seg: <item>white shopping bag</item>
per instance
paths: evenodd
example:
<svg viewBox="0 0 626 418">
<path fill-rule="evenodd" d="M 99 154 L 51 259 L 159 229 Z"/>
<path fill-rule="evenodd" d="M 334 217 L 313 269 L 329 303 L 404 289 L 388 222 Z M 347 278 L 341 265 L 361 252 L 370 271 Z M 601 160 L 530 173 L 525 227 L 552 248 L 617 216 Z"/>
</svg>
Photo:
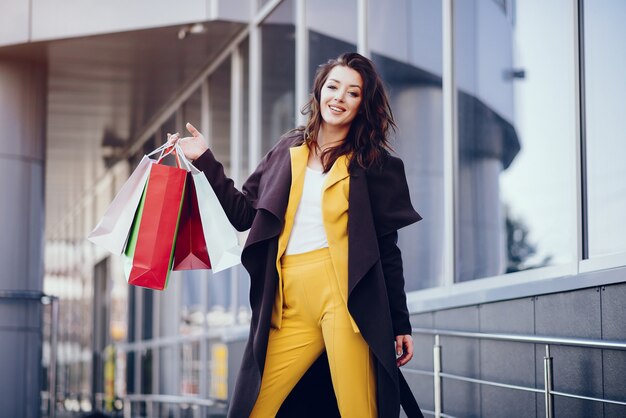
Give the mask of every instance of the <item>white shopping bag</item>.
<svg viewBox="0 0 626 418">
<path fill-rule="evenodd" d="M 241 256 L 242 248 L 238 242 L 237 233 L 235 229 L 231 224 L 220 203 L 214 191 L 210 185 L 205 175 L 186 159 L 182 150 L 179 145 L 175 145 L 177 154 L 181 160 L 181 166 L 191 172 L 196 192 L 201 221 L 212 271 L 215 273 L 237 265 L 241 263 Z"/>
<path fill-rule="evenodd" d="M 166 143 L 144 157 L 115 197 L 106 210 L 102 218 L 87 238 L 93 243 L 104 248 L 112 253 L 120 255 L 124 252 L 130 229 L 152 166 L 156 161 L 148 157 L 164 150 L 167 148 Z M 165 153 L 160 158 L 164 157 Z"/>
</svg>

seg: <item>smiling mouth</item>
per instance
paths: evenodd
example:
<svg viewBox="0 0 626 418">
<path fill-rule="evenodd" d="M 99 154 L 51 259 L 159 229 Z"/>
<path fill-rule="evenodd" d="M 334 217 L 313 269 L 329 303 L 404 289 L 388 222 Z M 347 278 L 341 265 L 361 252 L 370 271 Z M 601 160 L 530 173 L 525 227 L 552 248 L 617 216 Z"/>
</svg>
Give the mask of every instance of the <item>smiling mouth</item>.
<svg viewBox="0 0 626 418">
<path fill-rule="evenodd" d="M 331 105 L 329 105 L 328 108 L 335 112 L 340 112 L 340 113 L 345 111 L 345 109 L 341 108 Z"/>
</svg>

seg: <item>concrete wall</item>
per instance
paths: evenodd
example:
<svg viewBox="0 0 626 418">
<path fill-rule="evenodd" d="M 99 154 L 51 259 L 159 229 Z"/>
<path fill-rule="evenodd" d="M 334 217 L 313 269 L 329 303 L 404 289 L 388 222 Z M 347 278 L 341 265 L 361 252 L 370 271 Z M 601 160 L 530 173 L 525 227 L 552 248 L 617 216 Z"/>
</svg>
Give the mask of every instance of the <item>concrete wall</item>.
<svg viewBox="0 0 626 418">
<path fill-rule="evenodd" d="M 414 315 L 411 320 L 414 327 L 553 336 L 617 340 L 626 341 L 626 283 L 608 286 L 485 304 Z M 543 358 L 546 350 L 543 345 L 447 338 L 441 337 L 443 372 L 481 379 L 543 389 Z M 626 352 L 555 346 L 551 349 L 554 368 L 554 390 L 587 396 L 626 401 Z M 443 379 L 443 411 L 453 416 L 466 417 L 544 417 L 544 395 Z M 555 417 L 626 417 L 626 407 L 572 399 L 556 396 L 555 401 Z M 431 377 L 405 373 L 421 406 L 433 410 L 433 382 Z M 416 348 L 415 357 L 407 367 L 432 370 L 432 355 L 433 337 L 415 336 Z"/>
</svg>

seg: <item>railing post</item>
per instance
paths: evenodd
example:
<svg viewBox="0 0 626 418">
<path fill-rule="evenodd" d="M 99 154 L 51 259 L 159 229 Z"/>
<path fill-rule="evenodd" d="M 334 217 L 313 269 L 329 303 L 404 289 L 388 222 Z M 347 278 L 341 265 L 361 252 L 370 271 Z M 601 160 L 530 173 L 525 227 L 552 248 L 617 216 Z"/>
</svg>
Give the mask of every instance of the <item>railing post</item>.
<svg viewBox="0 0 626 418">
<path fill-rule="evenodd" d="M 434 400 L 435 418 L 441 418 L 442 410 L 442 402 L 441 379 L 441 352 L 440 337 L 437 333 L 435 336 L 435 343 L 433 347 L 433 360 L 434 382 Z"/>
<path fill-rule="evenodd" d="M 123 408 L 123 417 L 126 418 L 131 418 L 132 414 L 132 402 L 130 399 L 126 398 L 124 401 Z"/>
<path fill-rule="evenodd" d="M 553 418 L 554 414 L 554 405 L 553 400 L 554 400 L 552 392 L 553 386 L 553 377 L 552 362 L 552 358 L 550 354 L 550 345 L 546 344 L 545 348 L 546 352 L 544 359 L 544 377 L 545 399 L 545 412 L 546 418 Z"/>
<path fill-rule="evenodd" d="M 50 344 L 49 371 L 48 369 L 49 377 L 49 418 L 56 418 L 56 407 L 57 391 L 56 387 L 57 373 L 57 360 L 58 338 L 59 303 L 58 297 L 50 297 L 51 311 L 50 336 Z"/>
</svg>

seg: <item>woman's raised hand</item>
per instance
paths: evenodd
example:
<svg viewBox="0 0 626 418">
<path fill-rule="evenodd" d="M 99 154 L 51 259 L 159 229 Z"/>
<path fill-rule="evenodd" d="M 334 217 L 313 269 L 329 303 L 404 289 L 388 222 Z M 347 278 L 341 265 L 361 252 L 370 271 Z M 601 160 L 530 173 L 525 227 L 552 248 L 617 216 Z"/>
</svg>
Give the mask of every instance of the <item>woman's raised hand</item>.
<svg viewBox="0 0 626 418">
<path fill-rule="evenodd" d="M 168 136 L 168 144 L 173 145 L 177 143 L 181 148 L 186 158 L 192 161 L 196 159 L 204 153 L 208 148 L 205 138 L 194 126 L 187 122 L 186 127 L 191 135 L 192 136 L 180 138 L 178 134 Z"/>
</svg>

